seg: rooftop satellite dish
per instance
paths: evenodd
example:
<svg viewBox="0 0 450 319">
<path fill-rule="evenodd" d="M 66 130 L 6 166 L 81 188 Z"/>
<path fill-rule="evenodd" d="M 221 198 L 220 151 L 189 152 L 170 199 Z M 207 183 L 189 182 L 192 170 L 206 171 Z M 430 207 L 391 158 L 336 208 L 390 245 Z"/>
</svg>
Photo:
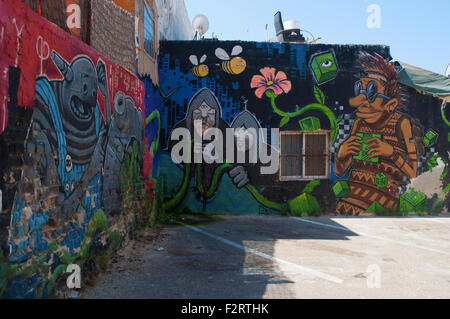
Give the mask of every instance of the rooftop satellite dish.
<svg viewBox="0 0 450 319">
<path fill-rule="evenodd" d="M 208 31 L 209 27 L 209 23 L 208 19 L 205 15 L 201 14 L 199 14 L 194 17 L 192 24 L 193 28 L 196 33 L 195 34 L 194 40 L 197 39 L 201 39 L 202 36 Z"/>
<path fill-rule="evenodd" d="M 449 64 L 445 73 L 446 78 L 447 77 L 450 77 L 450 64 Z"/>
</svg>

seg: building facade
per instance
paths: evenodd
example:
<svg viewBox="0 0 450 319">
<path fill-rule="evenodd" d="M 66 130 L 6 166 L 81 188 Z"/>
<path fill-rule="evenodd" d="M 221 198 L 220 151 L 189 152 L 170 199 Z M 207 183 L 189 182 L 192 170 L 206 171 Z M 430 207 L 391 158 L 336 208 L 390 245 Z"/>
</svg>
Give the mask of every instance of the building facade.
<svg viewBox="0 0 450 319">
<path fill-rule="evenodd" d="M 264 214 L 310 216 L 322 214 L 353 215 L 397 215 L 448 211 L 448 190 L 449 110 L 443 99 L 403 85 L 386 46 L 333 45 L 202 40 L 192 41 L 193 34 L 183 1 L 179 0 L 38 0 L 0 1 L 0 297 L 9 298 L 63 297 L 67 295 L 66 271 L 71 264 L 80 266 L 83 285 L 92 280 L 125 241 L 136 236 L 142 228 L 153 224 L 158 213 Z M 431 180 L 427 177 L 436 169 L 442 169 L 440 176 Z M 431 193 L 412 185 L 430 185 Z"/>
<path fill-rule="evenodd" d="M 161 115 L 162 120 L 160 176 L 164 190 L 164 208 L 172 210 L 214 213 L 317 215 L 321 213 L 358 216 L 365 215 L 401 215 L 418 212 L 436 212 L 444 210 L 445 171 L 440 177 L 427 183 L 437 188 L 436 195 L 410 188 L 411 182 L 424 177 L 441 163 L 448 163 L 448 124 L 444 99 L 417 91 L 401 83 L 395 65 L 391 63 L 389 48 L 384 46 L 335 45 L 285 43 L 267 43 L 228 41 L 195 41 L 189 42 L 161 41 L 159 71 L 162 98 Z M 223 157 L 222 162 L 179 164 L 173 162 L 174 148 L 177 144 L 172 141 L 175 129 L 182 127 L 189 129 L 193 139 L 196 119 L 203 121 L 203 131 L 213 128 L 220 130 L 226 143 L 230 142 L 227 130 L 253 129 L 258 132 L 264 128 L 262 143 L 256 143 L 261 136 L 250 137 L 258 157 L 256 162 L 245 161 L 241 164 L 232 157 Z M 275 171 L 264 173 L 263 169 L 268 167 L 257 148 L 267 148 L 268 154 L 275 153 L 279 160 Z M 208 153 L 208 145 L 215 139 L 210 136 L 201 146 L 204 159 Z M 199 113 L 205 100 L 207 107 L 216 116 L 209 118 L 207 112 Z M 235 136 L 235 145 L 239 144 L 239 138 Z"/>
</svg>

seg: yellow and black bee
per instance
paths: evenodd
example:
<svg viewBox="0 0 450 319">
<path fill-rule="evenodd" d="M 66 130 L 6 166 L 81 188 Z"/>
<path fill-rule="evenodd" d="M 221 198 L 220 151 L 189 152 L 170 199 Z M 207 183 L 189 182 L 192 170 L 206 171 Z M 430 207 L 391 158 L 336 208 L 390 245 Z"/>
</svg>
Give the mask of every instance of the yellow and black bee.
<svg viewBox="0 0 450 319">
<path fill-rule="evenodd" d="M 233 48 L 231 56 L 235 58 L 230 58 L 230 56 L 225 50 L 221 48 L 217 48 L 215 52 L 216 56 L 222 61 L 222 68 L 225 72 L 229 74 L 236 75 L 240 74 L 246 70 L 247 64 L 246 60 L 237 56 L 242 53 L 243 49 L 242 47 L 238 45 Z"/>
<path fill-rule="evenodd" d="M 192 72 L 195 76 L 200 77 L 206 77 L 209 73 L 209 68 L 207 65 L 203 64 L 206 61 L 207 55 L 203 55 L 200 60 L 200 66 L 199 63 L 197 56 L 193 55 L 191 55 L 189 59 L 190 61 L 194 66 L 192 70 Z"/>
</svg>

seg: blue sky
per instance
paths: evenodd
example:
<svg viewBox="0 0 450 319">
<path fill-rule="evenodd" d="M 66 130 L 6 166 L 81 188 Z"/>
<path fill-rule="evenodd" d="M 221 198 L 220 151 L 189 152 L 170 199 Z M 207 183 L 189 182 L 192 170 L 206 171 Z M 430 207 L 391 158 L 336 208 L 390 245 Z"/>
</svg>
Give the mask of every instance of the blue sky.
<svg viewBox="0 0 450 319">
<path fill-rule="evenodd" d="M 257 0 L 184 0 L 191 20 L 198 13 L 204 14 L 209 18 L 210 28 L 205 37 L 212 37 L 212 32 L 222 40 L 266 41 L 265 24 L 269 24 L 269 38 L 273 38 L 275 34 L 273 23 L 273 17 L 276 11 L 281 11 L 283 15 L 283 20 L 299 20 L 303 28 L 322 38 L 318 43 L 337 44 L 384 44 L 391 47 L 391 55 L 396 60 L 408 63 L 438 73 L 443 74 L 450 61 L 450 1 L 445 0 L 311 0 Z M 381 9 L 381 29 L 368 29 L 366 22 L 369 15 L 366 8 L 371 4 L 378 4 Z"/>
</svg>

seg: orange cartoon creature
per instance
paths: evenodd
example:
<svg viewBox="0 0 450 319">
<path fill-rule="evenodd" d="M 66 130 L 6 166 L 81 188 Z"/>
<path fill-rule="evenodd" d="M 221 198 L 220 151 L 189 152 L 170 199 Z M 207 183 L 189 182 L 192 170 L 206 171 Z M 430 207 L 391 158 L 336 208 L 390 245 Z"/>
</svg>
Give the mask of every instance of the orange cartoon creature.
<svg viewBox="0 0 450 319">
<path fill-rule="evenodd" d="M 415 122 L 406 115 L 397 111 L 401 107 L 405 107 L 406 98 L 399 80 L 395 67 L 378 54 L 372 55 L 365 53 L 362 59 L 362 66 L 365 74 L 355 85 L 355 97 L 351 98 L 349 102 L 351 106 L 357 109 L 355 122 L 350 136 L 341 146 L 336 157 L 335 166 L 335 171 L 338 176 L 342 176 L 352 167 L 348 181 L 349 191 L 346 197 L 340 199 L 336 209 L 337 214 L 344 215 L 360 215 L 371 214 L 367 211 L 374 205 L 379 209 L 389 212 L 397 211 L 399 203 L 400 188 L 404 182 L 417 176 L 418 162 L 418 149 L 422 149 L 418 142 L 421 138 L 414 136 L 419 132 Z"/>
</svg>

